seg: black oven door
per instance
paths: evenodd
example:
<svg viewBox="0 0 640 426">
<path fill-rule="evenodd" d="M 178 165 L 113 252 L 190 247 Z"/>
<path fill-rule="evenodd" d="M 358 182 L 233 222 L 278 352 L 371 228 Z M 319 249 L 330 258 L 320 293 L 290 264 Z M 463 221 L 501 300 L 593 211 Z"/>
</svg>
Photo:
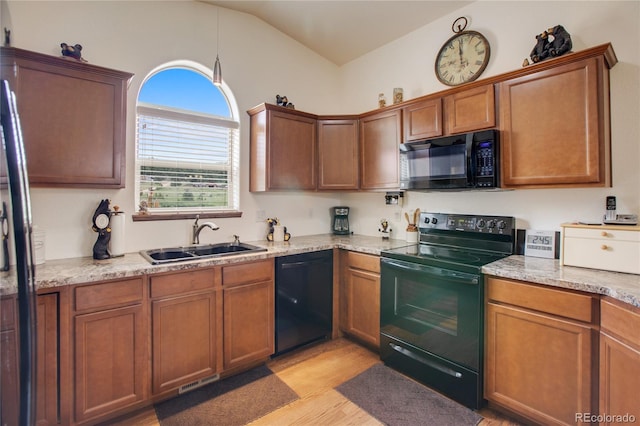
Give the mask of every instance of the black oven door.
<svg viewBox="0 0 640 426">
<path fill-rule="evenodd" d="M 481 309 L 483 279 L 481 274 L 463 272 L 383 257 L 381 261 L 381 322 L 380 357 L 386 364 L 432 387 L 471 408 L 480 408 L 482 401 L 482 326 Z"/>
<path fill-rule="evenodd" d="M 420 349 L 478 372 L 480 360 L 481 309 L 481 275 L 462 272 L 393 259 L 382 258 L 381 267 L 381 332 Z"/>
</svg>

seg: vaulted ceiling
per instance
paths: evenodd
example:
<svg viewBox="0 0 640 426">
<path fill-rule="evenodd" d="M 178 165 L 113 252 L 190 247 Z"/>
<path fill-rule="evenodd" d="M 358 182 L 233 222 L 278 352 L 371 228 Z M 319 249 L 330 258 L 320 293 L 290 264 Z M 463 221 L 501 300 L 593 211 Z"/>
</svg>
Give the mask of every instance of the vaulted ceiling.
<svg viewBox="0 0 640 426">
<path fill-rule="evenodd" d="M 329 0 L 322 1 L 310 0 L 281 0 L 239 1 L 199 0 L 207 3 L 253 15 L 281 31 L 337 65 L 342 65 L 384 45 L 466 5 L 473 1 L 447 1 L 425 0 L 401 1 Z"/>
</svg>

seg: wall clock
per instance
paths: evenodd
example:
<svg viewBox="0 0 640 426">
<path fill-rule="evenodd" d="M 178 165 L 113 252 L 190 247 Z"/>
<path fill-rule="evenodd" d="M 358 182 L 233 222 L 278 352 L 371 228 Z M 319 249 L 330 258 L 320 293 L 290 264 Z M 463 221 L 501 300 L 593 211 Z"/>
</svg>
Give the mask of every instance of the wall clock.
<svg viewBox="0 0 640 426">
<path fill-rule="evenodd" d="M 435 72 L 439 81 L 446 85 L 455 86 L 475 80 L 480 76 L 487 66 L 490 56 L 490 46 L 487 40 L 481 33 L 474 31 L 464 31 L 467 25 L 467 21 L 465 17 L 460 17 L 453 22 L 452 29 L 455 35 L 448 39 L 439 51 L 435 61 Z"/>
</svg>

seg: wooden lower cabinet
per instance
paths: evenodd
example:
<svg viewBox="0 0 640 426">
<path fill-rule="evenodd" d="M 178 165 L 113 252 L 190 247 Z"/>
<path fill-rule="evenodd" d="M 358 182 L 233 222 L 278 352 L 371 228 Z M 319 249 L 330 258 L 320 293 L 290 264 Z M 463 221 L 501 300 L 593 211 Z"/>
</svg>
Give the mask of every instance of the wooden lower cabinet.
<svg viewBox="0 0 640 426">
<path fill-rule="evenodd" d="M 148 332 L 142 277 L 133 279 L 78 286 L 74 288 L 73 348 L 74 396 L 74 419 L 78 424 L 121 410 L 134 407 L 148 398 L 148 352 L 147 348 Z"/>
<path fill-rule="evenodd" d="M 596 413 L 597 356 L 597 296 L 537 286 L 505 279 L 488 278 L 486 295 L 487 299 L 485 342 L 485 372 L 484 397 L 490 402 L 535 423 L 544 424 L 589 424 L 576 417 L 578 413 Z"/>
<path fill-rule="evenodd" d="M 59 388 L 59 365 L 58 326 L 59 322 L 58 311 L 58 295 L 54 293 L 45 295 L 37 296 L 37 315 L 36 396 L 35 425 L 39 426 L 60 424 Z M 0 397 L 2 406 L 0 424 L 5 425 L 11 425 L 18 424 L 18 388 L 19 354 L 16 300 L 14 296 L 2 299 L 0 310 L 2 317 L 0 331 L 0 347 L 2 363 L 0 370 L 1 383 L 0 390 Z"/>
<path fill-rule="evenodd" d="M 36 425 L 41 426 L 58 424 L 60 420 L 59 367 L 60 359 L 59 334 L 59 317 L 58 302 L 59 298 L 57 293 L 37 295 L 37 383 Z"/>
<path fill-rule="evenodd" d="M 600 368 L 599 401 L 599 413 L 602 417 L 600 424 L 619 424 L 623 422 L 632 422 L 629 417 L 634 416 L 636 422 L 640 420 L 640 403 L 638 397 L 640 393 L 640 333 L 640 310 L 605 297 L 601 302 Z"/>
<path fill-rule="evenodd" d="M 203 378 L 217 374 L 221 370 L 218 363 L 221 344 L 221 334 L 220 330 L 222 305 L 220 286 L 220 267 L 199 270 L 150 276 L 152 339 L 152 394 L 157 395 L 175 389 Z"/>
<path fill-rule="evenodd" d="M 19 416 L 18 397 L 19 393 L 18 364 L 19 360 L 18 343 L 17 314 L 17 304 L 15 296 L 6 296 L 0 299 L 0 359 L 3 361 L 0 365 L 0 401 L 2 409 L 0 411 L 0 424 L 5 425 L 17 425 Z"/>
<path fill-rule="evenodd" d="M 380 344 L 380 260 L 379 256 L 347 251 L 341 251 L 341 280 L 340 301 L 341 305 L 340 320 L 340 327 L 342 331 L 373 347 L 378 348 Z"/>
<path fill-rule="evenodd" d="M 270 259 L 262 261 L 224 266 L 222 272 L 224 316 L 224 360 L 223 365 L 225 371 L 266 359 L 275 352 L 275 346 L 274 261 Z"/>
</svg>

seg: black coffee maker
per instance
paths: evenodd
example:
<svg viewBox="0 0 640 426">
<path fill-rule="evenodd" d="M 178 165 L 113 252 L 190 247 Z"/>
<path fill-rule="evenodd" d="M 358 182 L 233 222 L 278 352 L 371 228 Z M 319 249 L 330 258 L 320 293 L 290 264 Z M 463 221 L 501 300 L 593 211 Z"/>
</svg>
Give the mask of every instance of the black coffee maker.
<svg viewBox="0 0 640 426">
<path fill-rule="evenodd" d="M 333 234 L 340 235 L 348 235 L 350 234 L 348 217 L 349 213 L 349 207 L 341 206 L 332 208 L 333 222 L 332 228 Z"/>
</svg>

